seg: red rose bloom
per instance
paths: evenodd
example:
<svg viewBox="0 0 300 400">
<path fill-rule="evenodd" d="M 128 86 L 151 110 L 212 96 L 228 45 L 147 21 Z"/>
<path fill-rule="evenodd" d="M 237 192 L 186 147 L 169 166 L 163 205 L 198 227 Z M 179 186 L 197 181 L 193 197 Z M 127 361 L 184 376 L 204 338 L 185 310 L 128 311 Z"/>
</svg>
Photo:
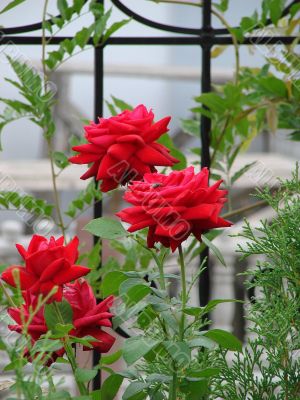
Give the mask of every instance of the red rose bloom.
<svg viewBox="0 0 300 400">
<path fill-rule="evenodd" d="M 34 311 L 37 306 L 37 297 L 33 295 L 28 292 L 23 292 L 23 296 L 25 303 L 18 308 L 9 308 L 8 313 L 10 316 L 16 323 L 15 325 L 8 325 L 8 328 L 12 331 L 22 334 L 24 327 L 23 328 L 22 318 L 25 323 L 27 322 L 33 309 Z M 44 334 L 46 334 L 48 330 L 44 317 L 44 307 L 41 307 L 38 311 L 34 316 L 29 324 L 27 332 L 31 336 L 32 340 L 32 345 Z M 43 358 L 46 366 L 50 366 L 59 357 L 63 356 L 65 352 L 63 346 L 61 349 L 51 353 L 46 353 Z M 24 356 L 32 363 L 32 358 L 29 351 L 25 351 Z M 36 357 L 39 354 L 35 354 Z"/>
<path fill-rule="evenodd" d="M 71 162 L 77 164 L 92 164 L 86 173 L 80 179 L 86 179 L 94 176 L 98 180 L 102 180 L 101 189 L 104 192 L 114 189 L 120 184 L 125 184 L 133 179 L 140 180 L 145 173 L 156 172 L 155 166 L 173 166 L 178 160 L 169 154 L 170 151 L 164 146 L 156 142 L 159 137 L 168 131 L 167 127 L 171 117 L 166 117 L 153 124 L 154 116 L 152 110 L 148 111 L 144 105 L 139 105 L 132 111 L 127 110 L 116 116 L 106 119 L 101 117 L 98 124 L 92 123 L 84 128 L 86 132 L 85 137 L 89 143 L 73 147 L 73 150 L 81 153 L 69 159 Z"/>
<path fill-rule="evenodd" d="M 97 303 L 91 287 L 85 280 L 78 280 L 73 284 L 67 284 L 64 288 L 64 298 L 68 301 L 72 308 L 73 312 L 73 324 L 75 329 L 70 332 L 70 335 L 78 337 L 91 336 L 98 340 L 90 343 L 95 349 L 102 353 L 108 352 L 114 343 L 116 338 L 102 330 L 101 327 L 113 327 L 110 319 L 113 315 L 109 310 L 114 300 L 114 296 L 110 296 L 98 304 Z M 84 350 L 89 350 L 91 349 L 85 346 Z"/>
<path fill-rule="evenodd" d="M 89 273 L 90 269 L 86 267 L 78 265 L 74 265 L 78 257 L 78 238 L 76 237 L 67 245 L 64 246 L 64 238 L 62 237 L 56 240 L 53 236 L 49 239 L 35 234 L 32 238 L 27 251 L 19 244 L 15 245 L 25 262 L 25 266 L 10 266 L 2 273 L 1 278 L 10 285 L 16 287 L 16 283 L 13 274 L 13 270 L 19 270 L 20 283 L 21 289 L 30 291 L 34 295 L 42 294 L 45 296 L 52 290 L 54 286 L 58 287 L 56 292 L 49 301 L 61 301 L 63 291 L 61 286 L 66 283 L 74 280 Z"/>
<path fill-rule="evenodd" d="M 201 236 L 204 231 L 215 228 L 232 226 L 230 222 L 222 219 L 219 215 L 226 200 L 224 197 L 228 191 L 218 189 L 222 181 L 218 181 L 212 186 L 208 186 L 209 171 L 206 167 L 196 175 L 192 166 L 181 171 L 175 171 L 166 176 L 162 174 L 145 174 L 143 182 L 133 181 L 123 198 L 133 205 L 116 214 L 125 222 L 132 224 L 128 230 L 131 233 L 149 226 L 147 242 L 149 247 L 154 247 L 155 242 L 159 242 L 166 247 L 171 247 L 173 252 L 190 234 L 194 234 L 197 239 L 201 241 Z"/>
</svg>

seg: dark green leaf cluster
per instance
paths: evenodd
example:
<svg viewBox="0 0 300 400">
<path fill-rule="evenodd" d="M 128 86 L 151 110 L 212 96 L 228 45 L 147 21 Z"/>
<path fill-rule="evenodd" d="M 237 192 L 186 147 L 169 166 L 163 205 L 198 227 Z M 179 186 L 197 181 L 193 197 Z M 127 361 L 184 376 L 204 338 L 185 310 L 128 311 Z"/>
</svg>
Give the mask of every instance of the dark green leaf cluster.
<svg viewBox="0 0 300 400">
<path fill-rule="evenodd" d="M 258 228 L 253 228 L 247 222 L 241 235 L 249 242 L 239 250 L 244 257 L 264 255 L 264 261 L 258 261 L 255 268 L 246 272 L 249 277 L 246 288 L 255 290 L 255 295 L 248 309 L 247 319 L 249 320 L 251 336 L 243 353 L 234 355 L 232 365 L 228 365 L 225 352 L 220 353 L 220 366 L 222 373 L 215 381 L 215 395 L 223 398 L 237 400 L 250 398 L 256 400 L 264 398 L 282 400 L 288 399 L 295 400 L 299 398 L 300 394 L 299 378 L 300 364 L 299 352 L 300 348 L 300 319 L 299 315 L 300 303 L 300 207 L 300 184 L 297 166 L 292 179 L 281 183 L 281 188 L 275 194 L 268 190 L 258 193 L 259 198 L 266 200 L 276 213 L 275 217 L 271 222 L 263 221 Z"/>
<path fill-rule="evenodd" d="M 259 70 L 244 68 L 240 71 L 239 81 L 235 84 L 229 82 L 216 88 L 216 92 L 205 93 L 195 98 L 197 105 L 191 110 L 194 114 L 195 118 L 183 121 L 183 128 L 186 133 L 198 136 L 200 128 L 199 114 L 209 117 L 212 122 L 212 128 L 210 142 L 212 155 L 213 179 L 223 178 L 228 188 L 232 185 L 252 167 L 254 163 L 247 164 L 233 174 L 231 170 L 236 159 L 240 152 L 247 150 L 254 138 L 266 129 L 275 132 L 278 128 L 289 130 L 291 139 L 298 140 L 300 125 L 299 112 L 300 86 L 299 81 L 285 82 L 272 74 L 268 64 Z M 191 149 L 196 154 L 200 155 L 200 149 Z"/>
<path fill-rule="evenodd" d="M 5 126 L 9 123 L 22 118 L 27 118 L 43 129 L 45 137 L 50 137 L 54 134 L 55 128 L 51 113 L 51 108 L 54 103 L 54 97 L 55 93 L 51 87 L 52 86 L 44 87 L 42 78 L 39 72 L 32 66 L 25 62 L 9 57 L 7 57 L 10 64 L 13 70 L 18 77 L 18 81 L 7 79 L 5 79 L 19 90 L 19 94 L 22 96 L 23 100 L 14 100 L 3 98 L 0 99 L 0 101 L 6 105 L 6 107 L 0 117 L 0 133 Z"/>
<path fill-rule="evenodd" d="M 68 210 L 64 213 L 73 219 L 83 212 L 92 205 L 93 201 L 100 201 L 102 197 L 102 195 L 99 189 L 97 184 L 95 182 L 91 181 L 86 188 L 82 190 L 74 200 L 72 200 L 68 207 Z"/>
<path fill-rule="evenodd" d="M 25 213 L 30 213 L 39 216 L 43 216 L 47 217 L 51 216 L 54 206 L 41 199 L 37 199 L 33 196 L 25 194 L 19 194 L 18 192 L 8 191 L 0 191 L 0 205 L 1 209 L 14 210 Z"/>
<path fill-rule="evenodd" d="M 159 289 L 150 282 L 157 282 L 158 273 L 149 271 L 145 272 L 121 271 L 114 270 L 106 274 L 102 282 L 102 292 L 104 297 L 112 294 L 117 295 L 121 301 L 113 321 L 114 327 L 122 327 L 129 330 L 133 336 L 125 341 L 123 348 L 123 357 L 129 368 L 125 371 L 111 376 L 106 384 L 110 387 L 117 380 L 120 386 L 123 379 L 127 377 L 131 382 L 123 395 L 123 399 L 144 399 L 148 396 L 152 399 L 167 399 L 175 369 L 178 375 L 178 385 L 180 389 L 180 399 L 206 399 L 209 392 L 209 386 L 212 378 L 220 373 L 219 368 L 214 365 L 214 350 L 218 347 L 240 352 L 242 348 L 240 341 L 228 332 L 218 329 L 207 331 L 199 330 L 208 324 L 206 315 L 219 304 L 228 300 L 214 300 L 205 307 L 193 307 L 187 306 L 183 309 L 180 299 L 170 298 L 165 290 Z M 186 315 L 184 341 L 180 336 L 180 323 L 182 312 Z M 178 279 L 178 275 L 164 274 L 165 279 Z"/>
<path fill-rule="evenodd" d="M 104 44 L 110 36 L 123 26 L 128 23 L 128 19 L 121 20 L 108 26 L 108 22 L 111 16 L 112 9 L 105 11 L 103 5 L 95 0 L 86 1 L 84 0 L 74 0 L 70 6 L 66 0 L 57 0 L 57 6 L 61 16 L 51 16 L 49 20 L 45 21 L 43 24 L 44 29 L 51 35 L 47 40 L 47 44 L 51 43 L 51 38 L 72 22 L 85 14 L 90 13 L 94 16 L 95 21 L 89 25 L 83 27 L 75 33 L 73 39 L 64 39 L 60 44 L 57 50 L 49 52 L 45 61 L 46 66 L 51 70 L 55 69 L 63 62 L 70 58 L 76 53 L 78 53 L 85 49 L 87 45 L 99 46 Z M 88 11 L 84 10 L 88 7 Z"/>
</svg>

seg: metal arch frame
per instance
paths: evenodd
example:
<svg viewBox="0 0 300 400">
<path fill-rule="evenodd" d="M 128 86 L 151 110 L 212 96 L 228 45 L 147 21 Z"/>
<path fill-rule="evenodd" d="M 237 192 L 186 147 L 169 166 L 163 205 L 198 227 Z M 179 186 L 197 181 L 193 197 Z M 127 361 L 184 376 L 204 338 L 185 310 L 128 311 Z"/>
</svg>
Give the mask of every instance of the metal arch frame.
<svg viewBox="0 0 300 400">
<path fill-rule="evenodd" d="M 192 45 L 202 50 L 201 61 L 202 68 L 201 81 L 201 92 L 206 93 L 211 91 L 211 48 L 215 45 L 233 45 L 232 37 L 226 28 L 213 28 L 211 24 L 212 14 L 212 0 L 205 0 L 202 9 L 202 26 L 198 29 L 194 29 L 168 25 L 150 20 L 136 13 L 123 4 L 121 0 L 111 0 L 115 7 L 134 20 L 146 26 L 156 29 L 181 35 L 154 37 L 156 36 L 140 37 L 110 37 L 103 46 L 94 47 L 94 116 L 95 122 L 103 113 L 104 79 L 104 48 L 110 45 Z M 0 45 L 41 45 L 41 36 L 28 36 L 19 34 L 36 31 L 42 29 L 42 22 L 18 27 L 2 28 L 0 32 Z M 211 120 L 202 114 L 199 136 L 201 147 L 201 167 L 210 167 L 210 142 Z M 282 44 L 290 44 L 297 38 L 294 36 L 278 36 L 274 37 L 246 37 L 240 45 L 247 45 Z M 210 294 L 210 271 L 207 267 L 199 279 L 199 298 L 201 306 L 207 304 Z M 103 212 L 101 201 L 94 204 L 94 218 L 101 217 Z M 72 36 L 57 36 L 52 39 L 49 45 L 57 45 L 65 39 L 72 39 Z M 94 389 L 99 389 L 101 385 L 100 373 L 94 380 L 93 385 Z M 287 15 L 291 6 L 300 2 L 300 0 L 294 0 L 283 10 L 283 15 Z M 93 352 L 93 362 L 96 366 L 99 361 L 99 353 Z M 201 256 L 202 262 L 206 257 L 208 266 L 208 248 Z M 118 330 L 119 334 L 126 337 L 126 333 Z M 106 0 L 97 0 L 100 4 L 104 4 Z M 93 45 L 92 39 L 88 43 Z M 267 24 L 272 23 L 268 19 Z"/>
</svg>

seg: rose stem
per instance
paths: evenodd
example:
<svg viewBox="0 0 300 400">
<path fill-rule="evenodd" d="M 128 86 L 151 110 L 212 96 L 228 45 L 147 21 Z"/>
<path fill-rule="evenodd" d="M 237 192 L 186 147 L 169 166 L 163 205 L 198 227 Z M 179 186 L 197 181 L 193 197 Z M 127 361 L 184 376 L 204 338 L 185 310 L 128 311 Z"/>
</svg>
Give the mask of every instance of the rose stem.
<svg viewBox="0 0 300 400">
<path fill-rule="evenodd" d="M 182 293 L 181 295 L 182 299 L 182 311 L 180 324 L 179 329 L 179 341 L 183 341 L 184 337 L 185 327 L 185 316 L 184 311 L 187 301 L 187 297 L 186 276 L 185 265 L 182 247 L 180 243 L 178 248 L 179 254 L 179 259 L 181 275 Z M 170 387 L 169 400 L 176 400 L 177 398 L 177 378 L 176 363 L 173 363 L 173 378 Z"/>
<path fill-rule="evenodd" d="M 76 374 L 77 366 L 75 357 L 73 351 L 72 347 L 69 340 L 69 336 L 66 334 L 64 338 L 64 345 L 68 359 L 70 363 L 73 373 L 76 382 L 80 393 L 82 395 L 87 395 L 88 391 L 83 382 L 78 381 Z M 58 318 L 63 325 L 64 321 L 61 314 L 56 302 L 53 302 L 54 307 Z"/>
</svg>

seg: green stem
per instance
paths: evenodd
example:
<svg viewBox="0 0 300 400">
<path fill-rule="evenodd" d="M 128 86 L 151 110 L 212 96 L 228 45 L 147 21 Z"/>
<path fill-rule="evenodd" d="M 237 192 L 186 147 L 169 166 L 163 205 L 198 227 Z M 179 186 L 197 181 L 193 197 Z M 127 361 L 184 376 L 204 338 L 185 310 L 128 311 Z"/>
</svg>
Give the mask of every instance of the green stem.
<svg viewBox="0 0 300 400">
<path fill-rule="evenodd" d="M 3 292 L 7 299 L 7 300 L 11 307 L 13 307 L 13 308 L 17 307 L 12 298 L 6 289 L 6 288 L 0 279 L 0 284 Z"/>
<path fill-rule="evenodd" d="M 179 258 L 181 275 L 182 295 L 182 311 L 180 328 L 179 335 L 179 341 L 183 341 L 184 337 L 185 317 L 185 315 L 183 311 L 185 308 L 187 301 L 187 293 L 186 276 L 185 265 L 183 252 L 182 247 L 180 244 L 178 248 L 179 252 Z"/>
<path fill-rule="evenodd" d="M 241 214 L 245 212 L 250 211 L 256 208 L 268 205 L 268 203 L 266 200 L 262 200 L 250 205 L 231 211 L 226 213 L 222 215 L 222 218 L 228 218 Z"/>
<path fill-rule="evenodd" d="M 186 273 L 185 268 L 184 257 L 181 243 L 178 248 L 179 254 L 179 259 L 181 275 L 182 293 L 182 311 L 179 329 L 179 341 L 184 341 L 185 325 L 185 315 L 183 311 L 185 308 L 187 301 L 187 296 Z M 177 389 L 178 383 L 177 366 L 174 361 L 172 365 L 173 367 L 173 372 L 172 381 L 169 387 L 169 400 L 177 400 Z"/>
<path fill-rule="evenodd" d="M 66 238 L 65 230 L 60 204 L 56 181 L 56 177 L 54 165 L 53 154 L 53 150 L 52 139 L 49 137 L 46 139 L 48 147 L 48 155 L 50 160 L 52 181 L 54 197 L 55 207 L 57 213 L 58 219 L 58 225 L 62 231 L 62 235 Z M 49 0 L 45 0 L 43 9 L 42 26 L 42 66 L 43 70 L 44 92 L 46 93 L 48 79 L 46 66 L 45 62 L 46 58 L 46 48 L 47 44 L 46 35 L 46 31 L 44 26 L 46 19 L 47 9 Z M 44 127 L 44 134 L 46 134 L 47 127 Z"/>
<path fill-rule="evenodd" d="M 177 380 L 176 365 L 177 364 L 173 363 L 173 377 L 171 383 L 170 381 L 169 392 L 169 400 L 177 400 Z"/>
<path fill-rule="evenodd" d="M 65 335 L 64 340 L 64 346 L 67 356 L 68 359 L 70 363 L 74 377 L 80 393 L 80 395 L 86 395 L 88 394 L 88 390 L 85 386 L 83 382 L 79 382 L 76 376 L 76 374 L 77 366 L 75 357 L 68 335 Z M 61 314 L 56 302 L 53 302 L 54 307 L 58 318 L 63 325 L 64 321 Z"/>
<path fill-rule="evenodd" d="M 57 214 L 58 222 L 58 226 L 60 227 L 62 234 L 66 240 L 66 228 L 65 228 L 61 210 L 60 201 L 57 187 L 55 170 L 54 166 L 53 153 L 53 149 L 51 137 L 47 139 L 48 149 L 48 153 L 50 161 L 51 171 L 52 183 L 53 187 L 54 199 L 55 207 Z"/>
<path fill-rule="evenodd" d="M 45 61 L 46 57 L 46 43 L 47 45 L 46 37 L 46 33 L 45 26 L 46 18 L 48 3 L 49 0 L 45 0 L 43 9 L 42 22 L 42 63 L 43 73 L 44 87 L 44 91 L 46 88 L 47 78 L 47 74 Z"/>
<path fill-rule="evenodd" d="M 136 238 L 133 235 L 132 239 L 146 250 L 151 253 L 152 256 L 154 260 L 157 265 L 159 272 L 160 277 L 159 280 L 160 286 L 162 290 L 166 290 L 165 280 L 164 275 L 163 263 L 156 254 L 155 251 L 153 251 L 146 246 Z"/>
<path fill-rule="evenodd" d="M 164 275 L 164 271 L 163 264 L 160 260 L 158 256 L 156 255 L 154 251 L 151 251 L 153 257 L 156 263 L 159 270 L 159 274 L 160 276 L 159 280 L 160 284 L 162 290 L 166 290 L 165 280 Z"/>
</svg>

